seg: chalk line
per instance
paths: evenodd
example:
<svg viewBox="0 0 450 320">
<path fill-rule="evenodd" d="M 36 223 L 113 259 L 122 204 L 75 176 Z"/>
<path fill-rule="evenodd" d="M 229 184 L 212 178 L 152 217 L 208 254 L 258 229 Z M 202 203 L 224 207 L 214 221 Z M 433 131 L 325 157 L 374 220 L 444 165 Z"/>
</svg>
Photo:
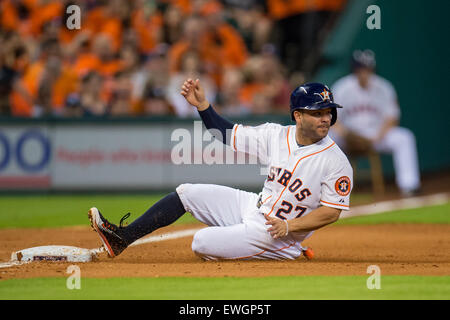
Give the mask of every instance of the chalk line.
<svg viewBox="0 0 450 320">
<path fill-rule="evenodd" d="M 404 209 L 410 209 L 443 204 L 450 202 L 450 194 L 446 193 L 440 193 L 431 195 L 394 200 L 378 202 L 366 205 L 356 206 L 348 211 L 342 211 L 340 218 L 348 218 L 353 217 L 370 215 L 382 213 L 392 211 Z"/>
</svg>

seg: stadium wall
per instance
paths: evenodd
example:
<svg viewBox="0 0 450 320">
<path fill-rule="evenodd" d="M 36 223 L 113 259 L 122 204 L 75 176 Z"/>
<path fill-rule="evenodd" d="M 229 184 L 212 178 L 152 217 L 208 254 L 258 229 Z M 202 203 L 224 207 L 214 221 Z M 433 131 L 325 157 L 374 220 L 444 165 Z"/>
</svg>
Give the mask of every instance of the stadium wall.
<svg viewBox="0 0 450 320">
<path fill-rule="evenodd" d="M 212 138 L 199 119 L 180 121 L 167 118 L 156 120 L 113 120 L 109 121 L 57 120 L 10 120 L 6 123 L 2 123 L 0 129 L 0 191 L 27 190 L 64 191 L 156 190 L 172 189 L 182 183 L 211 183 L 251 189 L 260 188 L 268 172 L 255 159 L 242 154 L 235 154 L 231 148 Z M 243 120 L 249 124 L 253 122 Z"/>
</svg>

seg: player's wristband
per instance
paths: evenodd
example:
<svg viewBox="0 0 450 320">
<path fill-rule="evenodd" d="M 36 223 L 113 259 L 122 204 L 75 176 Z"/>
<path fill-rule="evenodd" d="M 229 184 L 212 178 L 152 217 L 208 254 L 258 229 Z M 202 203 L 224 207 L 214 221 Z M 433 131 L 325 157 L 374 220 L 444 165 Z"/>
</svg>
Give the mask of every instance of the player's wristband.
<svg viewBox="0 0 450 320">
<path fill-rule="evenodd" d="M 285 220 L 282 220 L 285 222 L 286 226 L 286 232 L 285 236 L 287 236 L 289 232 L 289 228 L 288 223 L 286 218 Z"/>
</svg>

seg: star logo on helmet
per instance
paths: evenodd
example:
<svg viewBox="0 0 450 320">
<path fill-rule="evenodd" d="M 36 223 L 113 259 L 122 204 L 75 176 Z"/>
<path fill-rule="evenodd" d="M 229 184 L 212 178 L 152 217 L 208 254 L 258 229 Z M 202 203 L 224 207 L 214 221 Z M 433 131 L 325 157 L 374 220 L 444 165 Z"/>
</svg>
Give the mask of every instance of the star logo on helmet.
<svg viewBox="0 0 450 320">
<path fill-rule="evenodd" d="M 326 100 L 330 100 L 330 92 L 324 89 L 324 91 L 319 94 L 321 95 L 323 100 L 326 101 Z"/>
<path fill-rule="evenodd" d="M 321 93 L 313 93 L 316 95 L 320 96 L 323 102 L 324 101 L 328 101 L 332 100 L 330 98 L 330 92 L 324 89 Z"/>
</svg>

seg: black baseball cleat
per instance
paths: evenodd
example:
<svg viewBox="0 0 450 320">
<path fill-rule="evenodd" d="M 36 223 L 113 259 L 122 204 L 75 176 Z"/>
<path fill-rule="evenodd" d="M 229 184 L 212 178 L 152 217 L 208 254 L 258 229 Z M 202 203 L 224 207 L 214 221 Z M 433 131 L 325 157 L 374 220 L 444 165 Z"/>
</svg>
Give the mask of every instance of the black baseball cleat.
<svg viewBox="0 0 450 320">
<path fill-rule="evenodd" d="M 128 245 L 125 240 L 121 236 L 121 232 L 124 227 L 122 225 L 123 221 L 129 217 L 131 213 L 128 213 L 121 218 L 119 226 L 109 223 L 101 214 L 97 208 L 94 207 L 89 210 L 88 214 L 93 230 L 97 232 L 100 237 L 101 241 L 103 242 L 103 246 L 106 250 L 111 258 L 119 255 L 122 251 L 126 249 Z"/>
</svg>

